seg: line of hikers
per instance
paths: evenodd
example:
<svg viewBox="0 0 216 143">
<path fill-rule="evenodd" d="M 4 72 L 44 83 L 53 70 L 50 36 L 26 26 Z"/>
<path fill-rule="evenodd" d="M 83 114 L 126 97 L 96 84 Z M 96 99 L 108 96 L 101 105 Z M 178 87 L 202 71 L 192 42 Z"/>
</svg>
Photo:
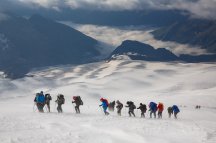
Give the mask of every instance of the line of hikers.
<svg viewBox="0 0 216 143">
<path fill-rule="evenodd" d="M 44 109 L 43 109 L 45 105 L 47 105 L 48 111 L 49 113 L 50 111 L 50 102 L 52 99 L 51 95 L 49 94 L 45 94 L 45 96 L 42 90 L 41 92 L 36 94 L 34 101 L 36 106 L 37 106 L 38 111 L 42 113 L 44 112 Z M 63 112 L 62 107 L 62 106 L 65 102 L 65 99 L 63 94 L 58 94 L 56 99 L 55 102 L 57 105 L 57 109 L 58 113 L 62 113 Z M 83 103 L 83 102 L 80 96 L 73 96 L 73 99 L 72 104 L 75 103 L 75 109 L 76 113 L 78 113 L 79 115 L 80 111 L 79 106 L 84 104 Z"/>
<path fill-rule="evenodd" d="M 128 113 L 131 118 L 132 114 L 135 118 L 135 115 L 134 110 L 136 109 L 140 109 L 141 113 L 141 117 L 144 117 L 145 119 L 145 114 L 147 110 L 147 106 L 141 102 L 138 108 L 136 108 L 135 104 L 131 101 L 127 101 L 126 104 L 128 104 L 124 107 L 130 108 L 129 109 Z M 162 118 L 162 114 L 164 110 L 164 106 L 163 103 L 159 103 L 157 104 L 154 102 L 150 102 L 149 104 L 150 118 L 152 118 L 152 114 L 153 114 L 155 119 L 156 118 L 156 114 L 158 111 L 158 118 Z M 103 103 L 100 105 L 98 105 L 103 107 L 103 112 L 104 110 L 105 115 L 109 115 L 109 112 L 107 112 L 107 109 L 109 109 L 109 111 L 114 111 L 115 107 L 115 101 L 109 103 L 107 99 L 102 98 L 99 100 Z M 171 115 L 174 114 L 174 116 L 177 120 L 177 115 L 180 111 L 177 105 L 173 105 L 172 107 L 168 107 L 167 112 L 168 110 L 169 118 L 171 118 Z M 121 116 L 121 112 L 124 106 L 123 105 L 118 99 L 116 102 L 117 113 L 120 117 Z"/>
<path fill-rule="evenodd" d="M 103 98 L 99 99 L 102 103 L 98 106 L 103 108 L 103 111 L 105 115 L 109 115 L 109 113 L 107 110 L 107 109 L 110 111 L 114 111 L 115 107 L 115 104 L 118 104 L 116 105 L 117 113 L 120 117 L 121 115 L 121 113 L 124 106 L 123 105 L 118 99 L 115 103 L 115 101 L 109 103 L 107 99 Z M 40 93 L 37 93 L 35 98 L 34 101 L 36 105 L 39 112 L 44 112 L 43 108 L 46 104 L 48 108 L 48 112 L 50 112 L 50 102 L 52 99 L 51 95 L 49 94 L 45 94 L 45 96 L 42 90 Z M 150 114 L 150 118 L 152 118 L 152 114 L 156 119 L 156 113 L 158 116 L 158 118 L 162 118 L 162 114 L 164 110 L 164 104 L 159 102 L 157 105 L 155 102 L 150 102 L 148 107 L 149 107 Z M 128 104 L 124 107 L 130 108 L 129 109 L 128 113 L 131 118 L 132 114 L 135 118 L 135 114 L 134 111 L 135 109 L 139 109 L 141 112 L 141 117 L 145 118 L 145 114 L 147 110 L 147 106 L 141 102 L 138 108 L 136 108 L 135 104 L 131 101 L 127 101 L 126 104 Z M 75 103 L 75 105 L 74 107 L 77 114 L 80 114 L 80 106 L 83 105 L 83 102 L 80 96 L 73 96 L 72 104 Z M 57 96 L 57 100 L 55 100 L 55 103 L 58 105 L 57 108 L 58 113 L 63 113 L 62 106 L 65 102 L 65 100 L 64 95 L 60 94 L 58 95 Z M 171 115 L 174 114 L 174 116 L 177 120 L 177 115 L 180 111 L 177 105 L 173 105 L 172 107 L 168 107 L 167 109 L 168 115 L 169 113 L 169 118 L 171 118 Z"/>
</svg>

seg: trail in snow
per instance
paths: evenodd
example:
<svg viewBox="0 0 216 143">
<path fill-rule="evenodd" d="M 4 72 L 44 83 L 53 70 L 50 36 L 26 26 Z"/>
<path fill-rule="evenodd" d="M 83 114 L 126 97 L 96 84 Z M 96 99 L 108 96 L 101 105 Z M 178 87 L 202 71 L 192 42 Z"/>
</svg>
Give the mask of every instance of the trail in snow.
<svg viewBox="0 0 216 143">
<path fill-rule="evenodd" d="M 124 60 L 120 61 L 117 60 L 106 63 L 95 63 L 72 67 L 55 67 L 40 71 L 36 71 L 31 73 L 35 77 L 30 77 L 13 81 L 4 79 L 0 80 L 1 87 L 0 88 L 0 113 L 0 143 L 7 143 L 79 143 L 87 142 L 102 143 L 125 142 L 146 143 L 150 142 L 153 143 L 159 142 L 166 143 L 180 143 L 184 142 L 197 143 L 212 143 L 216 142 L 216 110 L 215 106 L 216 100 L 216 78 L 215 74 L 216 68 L 216 64 L 195 64 L 173 63 L 160 63 Z M 140 119 L 140 111 L 135 111 L 137 118 L 128 118 L 127 109 L 122 108 L 123 116 L 119 117 L 115 112 L 111 112 L 111 116 L 104 116 L 99 107 L 99 100 L 101 96 L 107 98 L 111 101 L 118 99 L 124 103 L 129 100 L 134 101 L 137 106 L 141 102 L 147 104 L 152 101 L 165 103 L 165 108 L 174 104 L 180 105 L 179 120 L 169 119 L 165 109 L 162 121 L 157 119 L 149 119 L 149 115 L 144 119 Z M 51 109 L 52 113 L 47 113 L 41 114 L 33 111 L 33 100 L 36 93 L 42 90 L 51 93 L 53 99 L 51 103 Z M 78 94 L 81 96 L 85 104 L 81 108 L 82 114 L 76 115 L 72 103 L 71 105 L 72 96 Z M 57 114 L 54 102 L 58 93 L 65 94 L 66 102 L 63 106 L 64 114 Z M 195 105 L 201 105 L 201 110 L 194 110 Z"/>
</svg>

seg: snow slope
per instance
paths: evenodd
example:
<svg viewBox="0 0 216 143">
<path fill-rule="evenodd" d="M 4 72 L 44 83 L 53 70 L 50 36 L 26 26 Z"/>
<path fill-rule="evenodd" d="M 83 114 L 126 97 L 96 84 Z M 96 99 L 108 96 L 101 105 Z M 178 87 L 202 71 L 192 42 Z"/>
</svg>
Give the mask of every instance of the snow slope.
<svg viewBox="0 0 216 143">
<path fill-rule="evenodd" d="M 70 66 L 54 67 L 29 73 L 34 76 L 12 81 L 5 79 L 0 79 L 0 139 L 0 143 L 114 143 L 118 142 L 131 143 L 204 143 L 215 143 L 216 141 L 216 79 L 216 64 L 196 64 L 174 63 L 145 62 L 143 61 L 131 61 L 126 59 L 124 60 L 118 60 L 107 63 L 102 62 L 72 67 Z M 135 111 L 137 118 L 129 118 L 127 114 L 127 109 L 123 108 L 123 116 L 118 117 L 114 111 L 108 116 L 105 117 L 98 105 L 100 97 L 108 98 L 110 102 L 118 99 L 124 103 L 129 100 L 133 100 L 138 107 L 140 102 L 147 104 L 152 101 L 165 103 L 165 108 L 174 104 L 179 105 L 181 110 L 178 120 L 168 118 L 165 110 L 163 115 L 163 119 L 150 119 L 148 114 L 146 119 L 141 119 L 139 110 Z M 51 93 L 53 99 L 51 103 L 51 107 L 52 113 L 47 113 L 41 114 L 36 111 L 33 101 L 36 92 L 42 91 Z M 67 102 L 63 106 L 64 114 L 57 113 L 54 101 L 58 93 L 64 93 Z M 71 101 L 73 95 L 80 95 L 85 103 L 81 108 L 82 114 L 78 115 L 74 113 L 74 108 Z M 195 105 L 202 105 L 200 110 L 193 109 Z"/>
</svg>

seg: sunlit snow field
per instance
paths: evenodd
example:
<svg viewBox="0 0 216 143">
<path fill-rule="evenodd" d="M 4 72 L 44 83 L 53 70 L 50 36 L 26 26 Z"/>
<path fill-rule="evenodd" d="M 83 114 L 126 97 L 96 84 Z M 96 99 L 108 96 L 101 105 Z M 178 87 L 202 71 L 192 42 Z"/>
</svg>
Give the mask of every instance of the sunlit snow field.
<svg viewBox="0 0 216 143">
<path fill-rule="evenodd" d="M 0 143 L 118 143 L 159 143 L 216 143 L 216 64 L 202 64 L 168 63 L 121 60 L 107 62 L 101 62 L 77 66 L 70 66 L 54 67 L 43 70 L 31 72 L 29 75 L 34 75 L 34 77 L 28 77 L 12 81 L 5 79 L 0 79 Z M 125 104 L 127 100 L 133 100 L 138 107 L 140 102 L 147 104 L 152 101 L 165 103 L 165 110 L 163 114 L 163 119 L 149 119 L 149 113 L 148 111 L 145 119 L 140 119 L 140 111 L 135 110 L 136 117 L 128 118 L 127 109 L 123 108 L 121 117 L 117 116 L 116 112 L 110 112 L 110 116 L 104 116 L 99 106 L 101 97 L 106 97 L 109 101 L 120 100 Z M 36 92 L 42 91 L 51 93 L 53 99 L 51 103 L 51 113 L 46 113 L 42 114 L 37 112 L 33 102 Z M 63 106 L 64 113 L 58 115 L 54 101 L 58 93 L 65 94 L 66 102 Z M 81 114 L 77 115 L 71 102 L 73 95 L 80 95 L 85 105 L 81 107 Z M 173 118 L 169 119 L 166 111 L 167 107 L 176 104 L 180 107 L 180 111 L 177 121 Z M 201 109 L 198 110 L 194 108 L 197 105 L 201 105 Z"/>
</svg>

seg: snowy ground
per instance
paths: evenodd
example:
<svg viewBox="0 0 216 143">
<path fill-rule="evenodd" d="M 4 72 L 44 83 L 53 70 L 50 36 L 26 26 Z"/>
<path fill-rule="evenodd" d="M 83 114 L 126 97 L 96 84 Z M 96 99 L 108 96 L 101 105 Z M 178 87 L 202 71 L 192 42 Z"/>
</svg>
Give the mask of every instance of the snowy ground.
<svg viewBox="0 0 216 143">
<path fill-rule="evenodd" d="M 121 60 L 123 61 L 112 61 L 108 63 L 95 63 L 73 67 L 71 66 L 50 68 L 45 70 L 32 72 L 31 74 L 36 76 L 12 81 L 4 79 L 0 79 L 0 139 L 0 143 L 117 143 L 133 143 L 216 143 L 216 94 L 216 64 L 197 64 L 145 62 L 139 61 Z M 180 106 L 180 112 L 178 120 L 168 118 L 165 111 L 162 120 L 158 119 L 149 119 L 148 113 L 146 119 L 140 119 L 140 111 L 135 111 L 137 118 L 128 118 L 126 109 L 123 108 L 123 117 L 118 117 L 115 112 L 105 117 L 98 106 L 100 97 L 108 98 L 111 101 L 118 99 L 124 103 L 128 100 L 134 101 L 137 106 L 141 102 L 147 104 L 151 101 L 159 102 L 163 102 L 166 107 L 176 104 Z M 41 114 L 33 111 L 34 107 L 33 100 L 36 92 L 42 91 L 51 93 L 53 99 L 51 105 L 52 113 L 47 113 Z M 75 114 L 71 100 L 73 95 L 80 95 L 84 101 L 84 105 L 81 109 L 82 114 L 78 115 Z M 58 114 L 55 108 L 54 101 L 58 93 L 63 93 L 66 98 L 66 102 L 63 106 L 64 114 Z M 201 110 L 194 110 L 195 105 L 201 105 Z"/>
</svg>

